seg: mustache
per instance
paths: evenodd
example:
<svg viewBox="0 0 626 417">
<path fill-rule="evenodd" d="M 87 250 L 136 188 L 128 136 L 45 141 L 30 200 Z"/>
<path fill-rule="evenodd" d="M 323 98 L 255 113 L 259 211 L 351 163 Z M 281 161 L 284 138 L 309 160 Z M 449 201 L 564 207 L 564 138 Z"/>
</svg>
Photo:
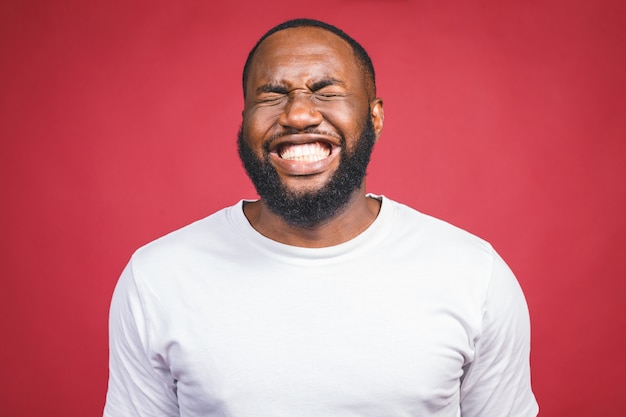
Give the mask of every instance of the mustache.
<svg viewBox="0 0 626 417">
<path fill-rule="evenodd" d="M 302 129 L 298 129 L 287 127 L 271 136 L 267 139 L 263 145 L 263 149 L 268 153 L 271 148 L 273 143 L 277 140 L 283 137 L 288 135 L 301 134 L 313 134 L 317 135 L 334 137 L 340 141 L 341 146 L 345 146 L 345 141 L 343 136 L 335 132 L 318 128 L 314 126 L 308 128 Z"/>
</svg>

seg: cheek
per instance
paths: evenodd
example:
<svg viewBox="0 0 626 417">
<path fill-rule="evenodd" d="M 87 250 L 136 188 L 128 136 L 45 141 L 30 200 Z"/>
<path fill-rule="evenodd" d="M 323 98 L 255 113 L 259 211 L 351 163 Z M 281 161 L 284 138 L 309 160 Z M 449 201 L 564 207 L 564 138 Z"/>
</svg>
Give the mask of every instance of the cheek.
<svg viewBox="0 0 626 417">
<path fill-rule="evenodd" d="M 370 117 L 368 107 L 360 106 L 346 103 L 341 106 L 337 106 L 333 109 L 328 109 L 324 114 L 324 119 L 341 132 L 347 142 L 358 139 L 365 124 L 366 117 Z"/>
<path fill-rule="evenodd" d="M 276 127 L 276 122 L 280 114 L 280 112 L 275 109 L 270 109 L 264 108 L 262 109 L 253 109 L 249 111 L 244 111 L 242 128 L 243 127 L 244 136 L 248 139 L 251 144 L 255 143 L 262 142 L 268 138 L 272 129 Z"/>
</svg>

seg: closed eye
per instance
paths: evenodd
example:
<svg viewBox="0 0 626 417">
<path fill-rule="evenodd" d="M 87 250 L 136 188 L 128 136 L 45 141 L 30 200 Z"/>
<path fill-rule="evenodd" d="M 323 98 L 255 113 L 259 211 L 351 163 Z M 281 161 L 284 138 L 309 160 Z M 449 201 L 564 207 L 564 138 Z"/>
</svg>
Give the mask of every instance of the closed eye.
<svg viewBox="0 0 626 417">
<path fill-rule="evenodd" d="M 257 101 L 258 103 L 275 104 L 279 103 L 279 102 L 287 97 L 286 94 L 282 94 L 272 93 L 270 94 L 264 94 L 259 97 Z"/>
<path fill-rule="evenodd" d="M 310 88 L 316 98 L 320 100 L 327 101 L 338 99 L 346 96 L 345 87 L 345 83 L 338 79 L 334 78 L 327 78 L 318 81 L 312 84 Z"/>
<path fill-rule="evenodd" d="M 342 91 L 336 91 L 323 89 L 314 93 L 314 97 L 319 100 L 326 101 L 330 101 L 340 99 L 346 97 L 346 93 Z"/>
</svg>

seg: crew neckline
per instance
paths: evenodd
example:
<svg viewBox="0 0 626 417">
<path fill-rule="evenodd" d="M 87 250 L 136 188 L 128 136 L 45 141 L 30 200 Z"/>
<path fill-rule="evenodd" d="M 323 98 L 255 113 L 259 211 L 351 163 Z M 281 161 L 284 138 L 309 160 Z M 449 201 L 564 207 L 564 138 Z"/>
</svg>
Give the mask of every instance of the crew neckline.
<svg viewBox="0 0 626 417">
<path fill-rule="evenodd" d="M 324 262 L 330 263 L 358 255 L 362 251 L 379 245 L 381 240 L 385 239 L 390 230 L 389 224 L 393 219 L 395 210 L 391 200 L 381 195 L 367 194 L 367 197 L 378 199 L 381 203 L 380 211 L 372 223 L 362 232 L 350 240 L 336 245 L 318 248 L 309 248 L 289 245 L 276 241 L 265 236 L 252 227 L 244 213 L 243 209 L 244 203 L 255 201 L 243 199 L 229 209 L 227 213 L 230 222 L 246 243 L 263 252 L 268 256 L 286 262 L 292 263 L 313 262 L 317 264 Z"/>
</svg>

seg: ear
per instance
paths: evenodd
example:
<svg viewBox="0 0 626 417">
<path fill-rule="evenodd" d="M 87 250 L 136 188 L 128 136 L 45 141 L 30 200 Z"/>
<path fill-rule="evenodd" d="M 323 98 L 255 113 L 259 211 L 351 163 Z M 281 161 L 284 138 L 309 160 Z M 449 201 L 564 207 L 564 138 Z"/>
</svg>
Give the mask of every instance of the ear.
<svg viewBox="0 0 626 417">
<path fill-rule="evenodd" d="M 380 98 L 376 98 L 370 103 L 372 121 L 377 140 L 381 133 L 383 128 L 384 121 L 384 117 L 383 100 Z"/>
</svg>

